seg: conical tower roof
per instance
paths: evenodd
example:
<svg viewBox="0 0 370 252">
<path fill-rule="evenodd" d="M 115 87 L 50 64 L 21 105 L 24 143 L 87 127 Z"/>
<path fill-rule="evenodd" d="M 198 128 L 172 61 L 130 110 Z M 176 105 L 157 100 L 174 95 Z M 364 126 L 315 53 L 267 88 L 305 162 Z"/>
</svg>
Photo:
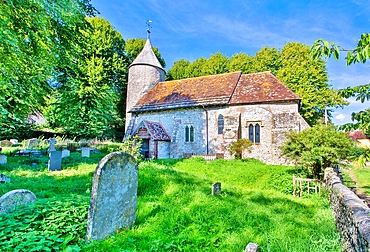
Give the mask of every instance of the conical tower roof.
<svg viewBox="0 0 370 252">
<path fill-rule="evenodd" d="M 147 38 L 146 43 L 143 49 L 132 63 L 130 66 L 131 67 L 135 65 L 148 65 L 156 67 L 164 71 L 165 71 L 157 58 L 154 53 L 152 47 L 151 43 L 149 39 L 148 40 Z"/>
</svg>

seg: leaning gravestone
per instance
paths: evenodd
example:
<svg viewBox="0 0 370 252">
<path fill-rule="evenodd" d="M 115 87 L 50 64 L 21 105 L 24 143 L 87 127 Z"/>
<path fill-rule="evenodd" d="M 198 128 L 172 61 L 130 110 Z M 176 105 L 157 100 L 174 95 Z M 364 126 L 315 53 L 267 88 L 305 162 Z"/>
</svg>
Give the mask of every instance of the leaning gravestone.
<svg viewBox="0 0 370 252">
<path fill-rule="evenodd" d="M 92 194 L 88 216 L 86 241 L 100 240 L 111 234 L 123 228 L 128 228 L 133 225 L 136 218 L 137 192 L 138 182 L 138 167 L 134 158 L 129 154 L 122 152 L 114 152 L 104 157 L 100 162 L 97 167 L 94 174 L 92 186 Z"/>
<path fill-rule="evenodd" d="M 5 175 L 4 174 L 0 174 L 0 183 L 10 183 L 10 178 L 9 178 Z"/>
<path fill-rule="evenodd" d="M 7 156 L 2 154 L 0 154 L 0 164 L 6 164 L 7 162 Z"/>
<path fill-rule="evenodd" d="M 21 205 L 28 204 L 32 203 L 36 201 L 36 196 L 31 191 L 22 189 L 18 189 L 20 190 L 14 190 L 7 193 L 0 197 L 0 214 L 6 213 L 12 211 L 16 206 Z"/>
<path fill-rule="evenodd" d="M 36 147 L 39 143 L 39 139 L 35 138 L 30 139 L 28 140 L 27 149 L 32 149 Z"/>
<path fill-rule="evenodd" d="M 90 157 L 90 148 L 88 147 L 84 147 L 82 148 L 81 149 L 81 156 L 84 157 Z"/>
<path fill-rule="evenodd" d="M 49 153 L 48 170 L 49 171 L 59 171 L 61 170 L 62 156 L 62 152 L 60 151 L 52 151 Z"/>
</svg>

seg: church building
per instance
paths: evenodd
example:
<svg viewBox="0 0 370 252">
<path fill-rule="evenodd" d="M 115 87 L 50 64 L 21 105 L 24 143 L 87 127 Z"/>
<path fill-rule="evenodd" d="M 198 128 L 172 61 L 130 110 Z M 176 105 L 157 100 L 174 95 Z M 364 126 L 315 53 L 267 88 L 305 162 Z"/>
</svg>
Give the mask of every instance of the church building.
<svg viewBox="0 0 370 252">
<path fill-rule="evenodd" d="M 125 137 L 136 135 L 143 140 L 142 145 L 142 150 L 146 158 L 180 158 L 193 154 L 201 155 L 210 154 L 223 154 L 225 158 L 232 158 L 229 152 L 230 144 L 241 138 L 250 139 L 254 145 L 243 153 L 243 158 L 255 158 L 270 164 L 285 164 L 286 160 L 281 155 L 280 147 L 286 141 L 286 135 L 290 130 L 301 131 L 309 126 L 299 113 L 301 99 L 283 83 L 270 72 L 247 74 L 236 72 L 200 77 L 169 81 L 165 81 L 165 71 L 154 54 L 149 38 L 142 51 L 129 67 L 127 92 Z"/>
</svg>

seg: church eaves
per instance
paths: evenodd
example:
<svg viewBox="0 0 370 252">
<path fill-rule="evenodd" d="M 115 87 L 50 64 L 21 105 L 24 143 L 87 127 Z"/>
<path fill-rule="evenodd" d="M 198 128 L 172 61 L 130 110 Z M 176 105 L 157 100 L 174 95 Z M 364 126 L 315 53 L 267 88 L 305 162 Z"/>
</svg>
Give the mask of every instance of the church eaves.
<svg viewBox="0 0 370 252">
<path fill-rule="evenodd" d="M 148 65 L 156 67 L 161 69 L 164 71 L 165 71 L 157 58 L 154 53 L 152 47 L 151 43 L 149 39 L 147 39 L 145 45 L 143 49 L 136 58 L 131 64 L 130 67 L 134 66 L 135 65 Z"/>
</svg>

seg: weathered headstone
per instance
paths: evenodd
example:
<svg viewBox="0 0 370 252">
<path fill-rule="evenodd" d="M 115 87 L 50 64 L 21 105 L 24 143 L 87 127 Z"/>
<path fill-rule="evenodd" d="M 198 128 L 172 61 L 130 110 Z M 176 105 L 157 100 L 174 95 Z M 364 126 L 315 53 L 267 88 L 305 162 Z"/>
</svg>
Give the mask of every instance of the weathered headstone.
<svg viewBox="0 0 370 252">
<path fill-rule="evenodd" d="M 28 204 L 32 203 L 36 201 L 36 197 L 35 194 L 28 190 L 20 189 L 18 190 L 14 190 L 7 193 L 0 197 L 0 214 L 6 213 L 12 211 L 16 206 L 21 205 Z"/>
<path fill-rule="evenodd" d="M 104 157 L 100 162 L 97 167 L 94 174 L 92 186 L 92 194 L 88 216 L 86 241 L 100 240 L 122 228 L 128 228 L 133 225 L 136 218 L 137 192 L 138 182 L 138 167 L 134 158 L 129 154 L 121 152 L 113 152 Z"/>
<path fill-rule="evenodd" d="M 260 248 L 258 244 L 256 243 L 250 243 L 246 246 L 245 251 L 246 252 L 260 252 Z"/>
<path fill-rule="evenodd" d="M 7 162 L 7 156 L 2 154 L 0 154 L 0 164 L 6 164 Z"/>
<path fill-rule="evenodd" d="M 219 182 L 215 182 L 212 186 L 212 194 L 213 196 L 217 195 L 221 193 L 221 183 Z"/>
<path fill-rule="evenodd" d="M 82 148 L 81 149 L 81 156 L 84 157 L 90 157 L 90 148 L 88 147 L 84 147 Z"/>
<path fill-rule="evenodd" d="M 5 175 L 4 174 L 0 174 L 0 183 L 10 183 L 10 178 L 9 178 Z"/>
<path fill-rule="evenodd" d="M 28 140 L 27 149 L 32 149 L 36 147 L 39 143 L 39 139 L 35 138 L 30 139 Z"/>
<path fill-rule="evenodd" d="M 49 153 L 48 170 L 49 171 L 59 171 L 61 170 L 62 156 L 62 152 L 60 151 L 52 151 Z"/>
<path fill-rule="evenodd" d="M 48 150 L 49 152 L 57 150 L 55 148 L 55 146 L 56 142 L 57 144 L 57 140 L 54 138 L 50 138 L 48 141 L 50 146 L 49 146 Z"/>
<path fill-rule="evenodd" d="M 62 158 L 69 157 L 70 155 L 70 151 L 67 149 L 63 149 L 62 152 Z"/>
<path fill-rule="evenodd" d="M 13 144 L 18 144 L 18 140 L 16 139 L 10 139 L 10 142 Z"/>
<path fill-rule="evenodd" d="M 11 147 L 13 143 L 11 141 L 7 140 L 3 140 L 2 142 L 1 140 L 1 146 L 4 147 Z"/>
</svg>

